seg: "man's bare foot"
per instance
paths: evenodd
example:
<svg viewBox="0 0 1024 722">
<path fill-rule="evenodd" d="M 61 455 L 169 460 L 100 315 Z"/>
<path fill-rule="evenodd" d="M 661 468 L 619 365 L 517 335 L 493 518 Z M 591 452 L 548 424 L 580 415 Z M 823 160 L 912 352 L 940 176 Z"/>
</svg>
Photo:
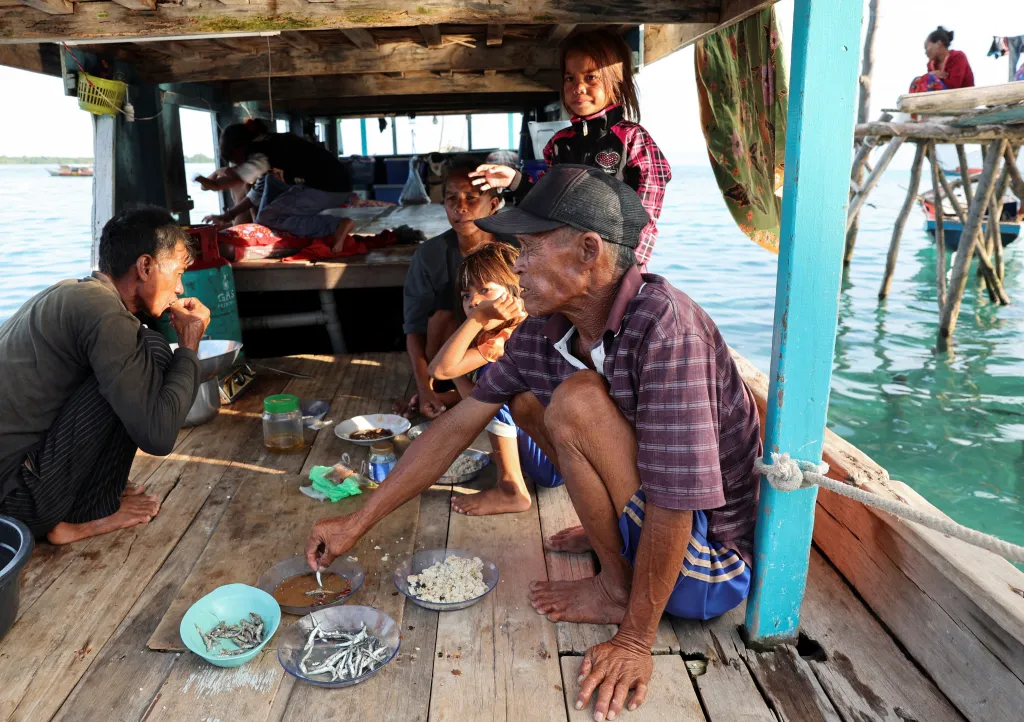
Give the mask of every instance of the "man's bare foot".
<svg viewBox="0 0 1024 722">
<path fill-rule="evenodd" d="M 145 491 L 145 487 L 146 486 L 129 482 L 121 496 L 135 496 L 141 494 Z"/>
<path fill-rule="evenodd" d="M 561 530 L 548 538 L 545 545 L 548 550 L 571 553 L 583 553 L 592 551 L 592 547 L 583 526 L 576 526 Z"/>
<path fill-rule="evenodd" d="M 473 494 L 453 497 L 451 504 L 454 511 L 467 515 L 489 515 L 505 513 L 515 513 L 528 510 L 531 506 L 531 500 L 526 488 L 512 481 L 500 481 L 495 487 Z"/>
<path fill-rule="evenodd" d="M 62 522 L 47 534 L 47 540 L 54 545 L 69 544 L 83 539 L 108 533 L 135 525 L 148 523 L 160 510 L 160 499 L 155 496 L 137 494 L 122 496 L 120 508 L 113 515 L 89 522 L 77 524 Z"/>
<path fill-rule="evenodd" d="M 530 586 L 530 605 L 540 614 L 545 614 L 550 621 L 561 621 L 602 624 L 620 624 L 623 618 L 628 600 L 628 590 L 616 583 L 609 582 L 604 573 L 599 576 L 573 581 L 532 582 Z"/>
</svg>

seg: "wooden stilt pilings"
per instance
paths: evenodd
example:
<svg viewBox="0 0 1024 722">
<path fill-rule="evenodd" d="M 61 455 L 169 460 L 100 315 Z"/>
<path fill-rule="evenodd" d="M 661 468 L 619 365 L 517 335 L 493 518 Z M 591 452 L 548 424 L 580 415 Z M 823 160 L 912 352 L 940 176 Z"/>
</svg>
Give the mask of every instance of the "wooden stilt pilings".
<svg viewBox="0 0 1024 722">
<path fill-rule="evenodd" d="M 903 137 L 895 137 L 889 143 L 884 150 L 875 167 L 860 190 L 854 195 L 849 207 L 846 226 L 847 230 L 851 227 L 870 193 L 880 180 L 884 172 L 904 141 Z"/>
<path fill-rule="evenodd" d="M 995 186 L 998 167 L 1003 155 L 1005 141 L 997 140 L 989 144 L 974 201 L 969 207 L 968 215 L 954 259 L 946 302 L 941 312 L 938 336 L 938 345 L 941 351 L 948 347 L 948 342 L 955 329 L 966 285 L 970 261 L 979 240 L 983 217 L 990 204 Z"/>
<path fill-rule="evenodd" d="M 933 192 L 936 205 L 935 210 L 936 225 L 935 232 L 936 266 L 937 300 L 938 307 L 940 314 L 946 302 L 946 273 L 945 269 L 946 255 L 942 201 L 939 178 L 940 170 L 937 160 L 935 142 L 930 142 L 927 149 L 931 171 Z"/>
<path fill-rule="evenodd" d="M 906 198 L 895 225 L 887 256 L 885 272 L 879 294 L 880 299 L 886 298 L 889 292 L 896 265 L 901 238 L 909 215 L 917 201 L 925 149 L 925 144 L 918 144 L 911 171 L 911 176 Z M 927 144 L 929 149 L 933 148 L 931 144 Z"/>
<path fill-rule="evenodd" d="M 1024 202 L 1024 178 L 1022 178 L 1021 171 L 1017 166 L 1016 153 L 1019 149 L 1011 146 L 1007 146 L 1004 156 L 1014 190 L 1015 195 Z"/>
<path fill-rule="evenodd" d="M 973 193 L 972 184 L 966 180 L 970 178 L 970 172 L 967 160 L 965 148 L 964 144 L 956 144 L 956 149 L 960 166 L 961 178 L 964 179 L 963 188 L 968 207 L 970 207 L 973 199 L 972 197 Z"/>
</svg>

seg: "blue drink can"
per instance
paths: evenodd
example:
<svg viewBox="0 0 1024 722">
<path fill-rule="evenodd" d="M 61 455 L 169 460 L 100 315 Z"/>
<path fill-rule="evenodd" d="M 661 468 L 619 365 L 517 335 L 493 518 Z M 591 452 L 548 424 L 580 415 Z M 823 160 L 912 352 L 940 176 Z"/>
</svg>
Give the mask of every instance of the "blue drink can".
<svg viewBox="0 0 1024 722">
<path fill-rule="evenodd" d="M 391 442 L 377 442 L 371 445 L 371 450 L 368 462 L 368 475 L 371 480 L 379 484 L 388 476 L 397 463 L 397 459 Z"/>
</svg>

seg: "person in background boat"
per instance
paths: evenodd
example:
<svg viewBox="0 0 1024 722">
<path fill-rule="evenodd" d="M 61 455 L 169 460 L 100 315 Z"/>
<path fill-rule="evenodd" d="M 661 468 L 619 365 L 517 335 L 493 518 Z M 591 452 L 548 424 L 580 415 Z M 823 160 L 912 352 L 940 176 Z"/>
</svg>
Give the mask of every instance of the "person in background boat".
<svg viewBox="0 0 1024 722">
<path fill-rule="evenodd" d="M 237 215 L 228 220 L 227 213 L 217 217 L 209 216 L 203 220 L 216 222 L 220 225 L 241 225 L 255 222 L 255 215 L 254 208 L 249 207 L 242 211 Z M 244 184 L 227 189 L 232 199 L 233 207 L 243 202 L 252 188 L 252 184 Z M 216 169 L 207 177 L 210 181 L 217 181 L 229 177 L 230 166 Z"/>
<path fill-rule="evenodd" d="M 928 72 L 912 81 L 910 88 L 911 93 L 961 88 L 974 86 L 974 76 L 966 55 L 961 51 L 950 49 L 954 36 L 953 32 L 940 26 L 929 34 L 925 42 L 925 52 L 928 59 Z"/>
<path fill-rule="evenodd" d="M 654 250 L 666 186 L 672 177 L 670 164 L 650 135 L 639 123 L 640 113 L 638 94 L 633 75 L 631 51 L 621 36 L 609 31 L 594 31 L 571 36 L 561 47 L 562 103 L 572 116 L 571 126 L 556 133 L 547 144 L 542 154 L 549 167 L 559 163 L 571 163 L 593 166 L 623 181 L 637 192 L 650 218 L 642 233 L 636 252 L 638 265 L 644 270 Z M 484 163 L 473 174 L 474 182 L 482 188 L 492 187 L 511 190 L 517 200 L 521 200 L 533 185 L 528 177 L 508 166 Z"/>
<path fill-rule="evenodd" d="M 340 253 L 354 226 L 354 220 L 320 213 L 325 210 L 340 207 L 349 200 L 353 184 L 348 169 L 326 149 L 289 133 L 271 133 L 261 120 L 251 119 L 243 123 L 228 125 L 221 134 L 220 149 L 223 162 L 232 164 L 215 177 L 198 176 L 195 180 L 207 191 L 223 191 L 251 184 L 252 188 L 244 198 L 223 214 L 207 216 L 204 221 L 226 226 L 245 211 L 254 210 L 256 222 L 273 230 L 307 238 L 331 238 L 332 250 Z"/>
<path fill-rule="evenodd" d="M 503 355 L 505 344 L 526 315 L 520 295 L 518 279 L 513 269 L 519 254 L 511 245 L 489 242 L 467 257 L 458 269 L 457 280 L 465 320 L 447 341 L 431 362 L 429 372 L 433 379 L 453 379 L 462 398 L 469 398 L 475 386 L 469 375 L 479 370 L 481 375 Z M 452 497 L 452 508 L 469 516 L 527 511 L 532 504 L 524 478 L 524 472 L 539 486 L 551 488 L 561 485 L 564 481 L 537 443 L 523 430 L 516 427 L 510 409 L 505 404 L 488 427 L 498 472 L 498 484 L 493 488 L 474 494 Z"/>
<path fill-rule="evenodd" d="M 534 581 L 528 594 L 533 608 L 553 621 L 619 624 L 614 637 L 587 650 L 579 670 L 582 687 L 575 703 L 582 708 L 597 690 L 596 721 L 619 715 L 632 688 L 631 710 L 644 701 L 653 670 L 651 647 L 664 611 L 683 618 L 708 619 L 738 606 L 748 594 L 759 477 L 753 465 L 762 452 L 757 406 L 713 320 L 691 299 L 659 276 L 639 272 L 634 251 L 649 217 L 633 189 L 597 169 L 567 164 L 554 166 L 516 209 L 477 221 L 487 233 L 516 235 L 523 248 L 515 267 L 528 317 L 505 344 L 505 353 L 479 381 L 471 396 L 440 417 L 410 446 L 382 486 L 354 514 L 317 521 L 306 543 L 306 559 L 311 569 L 322 569 L 349 550 L 383 517 L 429 487 L 507 402 L 517 423 L 557 462 L 588 540 L 601 563 L 598 576 L 574 581 Z"/>
<path fill-rule="evenodd" d="M 428 370 L 429 363 L 458 325 L 455 314 L 457 300 L 454 285 L 457 270 L 464 258 L 485 243 L 494 242 L 495 238 L 475 225 L 475 220 L 489 216 L 497 211 L 501 203 L 496 191 L 478 189 L 468 176 L 478 164 L 470 158 L 454 157 L 443 185 L 444 205 L 451 229 L 423 243 L 414 253 L 404 286 L 404 318 L 403 329 L 417 387 L 417 391 L 405 407 L 396 410 L 410 417 L 418 411 L 431 420 L 460 399 L 454 387 L 442 394 L 438 392 Z"/>
<path fill-rule="evenodd" d="M 197 351 L 211 314 L 197 298 L 178 298 L 183 293 L 182 276 L 195 252 L 191 239 L 162 208 L 141 208 L 120 213 L 104 226 L 99 243 L 99 271 L 84 279 L 63 281 L 29 299 L 0 329 L 0 513 L 22 520 L 36 535 L 60 545 L 150 521 L 160 510 L 160 499 L 127 482 L 137 448 L 156 456 L 170 453 L 200 386 L 200 366 Z M 162 336 L 146 327 L 168 309 L 180 343 L 173 352 Z"/>
</svg>

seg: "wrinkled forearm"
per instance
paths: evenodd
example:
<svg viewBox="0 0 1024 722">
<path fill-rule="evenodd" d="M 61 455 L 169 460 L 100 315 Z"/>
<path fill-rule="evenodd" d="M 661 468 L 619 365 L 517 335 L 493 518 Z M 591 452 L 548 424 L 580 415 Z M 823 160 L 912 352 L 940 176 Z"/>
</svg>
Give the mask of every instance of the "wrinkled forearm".
<svg viewBox="0 0 1024 722">
<path fill-rule="evenodd" d="M 621 642 L 649 650 L 654 641 L 663 612 L 675 586 L 682 566 L 692 529 L 693 512 L 686 510 L 679 511 L 656 506 L 647 502 L 639 547 L 635 560 L 631 592 L 625 616 L 616 637 Z"/>
</svg>

